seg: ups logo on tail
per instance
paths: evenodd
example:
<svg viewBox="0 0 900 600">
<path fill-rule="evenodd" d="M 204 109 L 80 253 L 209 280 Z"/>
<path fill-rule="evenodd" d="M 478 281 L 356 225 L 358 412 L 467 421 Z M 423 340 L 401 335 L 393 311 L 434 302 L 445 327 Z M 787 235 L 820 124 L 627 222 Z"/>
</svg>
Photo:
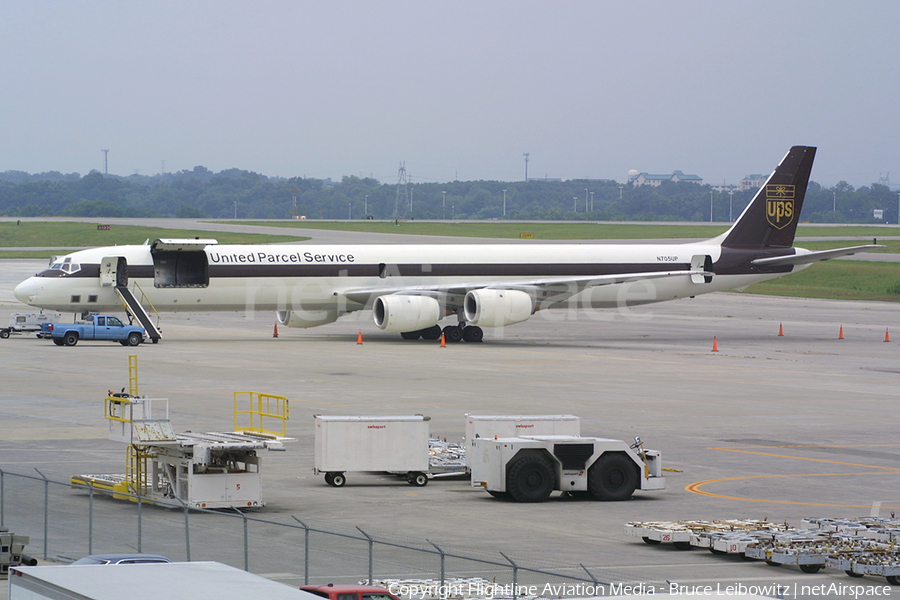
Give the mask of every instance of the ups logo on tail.
<svg viewBox="0 0 900 600">
<path fill-rule="evenodd" d="M 795 186 L 784 184 L 771 184 L 766 187 L 766 214 L 768 223 L 773 227 L 777 229 L 782 229 L 791 223 L 795 215 L 794 207 L 795 195 Z"/>
</svg>

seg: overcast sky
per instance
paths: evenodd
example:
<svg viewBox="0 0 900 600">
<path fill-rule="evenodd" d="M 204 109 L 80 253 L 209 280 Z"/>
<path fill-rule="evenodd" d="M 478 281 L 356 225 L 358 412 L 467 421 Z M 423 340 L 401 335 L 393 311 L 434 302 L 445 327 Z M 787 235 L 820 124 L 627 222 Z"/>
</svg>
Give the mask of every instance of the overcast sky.
<svg viewBox="0 0 900 600">
<path fill-rule="evenodd" d="M 108 149 L 109 173 L 150 175 L 202 166 L 214 171 L 237 167 L 272 176 L 334 178 L 355 174 L 394 184 L 402 160 L 413 182 L 490 179 L 524 180 L 524 153 L 529 152 L 528 177 L 626 179 L 628 169 L 667 174 L 676 169 L 703 177 L 707 183 L 736 183 L 749 173 L 769 173 L 792 144 L 819 146 L 812 179 L 829 186 L 843 179 L 859 187 L 889 173 L 900 183 L 900 1 L 755 0 L 663 1 L 458 0 L 448 1 L 237 1 L 67 2 L 0 0 L 0 170 L 79 172 L 103 171 L 103 149 Z"/>
</svg>

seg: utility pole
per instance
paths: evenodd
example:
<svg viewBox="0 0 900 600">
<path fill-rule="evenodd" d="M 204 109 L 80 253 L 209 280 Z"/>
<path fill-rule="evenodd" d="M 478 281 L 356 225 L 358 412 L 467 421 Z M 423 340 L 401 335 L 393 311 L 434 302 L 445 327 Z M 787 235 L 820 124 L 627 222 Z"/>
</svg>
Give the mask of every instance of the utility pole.
<svg viewBox="0 0 900 600">
<path fill-rule="evenodd" d="M 109 149 L 104 149 L 100 150 L 104 153 L 104 175 L 108 175 L 108 155 Z"/>
</svg>

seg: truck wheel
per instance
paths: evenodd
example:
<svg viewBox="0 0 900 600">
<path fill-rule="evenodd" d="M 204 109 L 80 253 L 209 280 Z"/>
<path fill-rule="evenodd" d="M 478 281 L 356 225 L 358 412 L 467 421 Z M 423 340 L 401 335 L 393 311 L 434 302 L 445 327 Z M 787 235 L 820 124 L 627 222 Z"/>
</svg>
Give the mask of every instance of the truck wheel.
<svg viewBox="0 0 900 600">
<path fill-rule="evenodd" d="M 508 466 L 507 475 L 507 490 L 513 499 L 520 502 L 538 502 L 546 500 L 555 487 L 555 482 L 552 468 L 548 461 L 539 455 L 527 454 L 514 459 Z"/>
<path fill-rule="evenodd" d="M 58 346 L 63 346 L 65 342 L 64 341 L 63 339 L 57 338 L 52 338 L 53 343 Z"/>
<path fill-rule="evenodd" d="M 607 454 L 602 456 L 590 467 L 588 475 L 588 485 L 590 493 L 598 500 L 618 501 L 630 499 L 638 484 L 638 473 L 632 461 L 620 454 Z"/>
<path fill-rule="evenodd" d="M 343 473 L 332 473 L 331 481 L 331 485 L 335 487 L 342 487 L 346 484 L 346 479 Z"/>
<path fill-rule="evenodd" d="M 811 574 L 816 573 L 821 569 L 820 565 L 802 564 L 798 566 L 802 572 Z"/>
<path fill-rule="evenodd" d="M 9 330 L 0 330 L 0 338 L 4 339 L 8 339 L 10 337 L 10 333 Z"/>
<path fill-rule="evenodd" d="M 63 339 L 66 346 L 74 346 L 77 344 L 79 337 L 77 333 L 71 332 L 65 335 Z"/>
<path fill-rule="evenodd" d="M 419 487 L 424 487 L 428 482 L 428 478 L 425 473 L 417 472 L 412 472 L 407 477 L 407 482 L 411 485 Z"/>
<path fill-rule="evenodd" d="M 142 342 L 142 337 L 140 333 L 136 332 L 129 333 L 127 340 L 127 344 L 132 347 L 137 346 Z"/>
</svg>

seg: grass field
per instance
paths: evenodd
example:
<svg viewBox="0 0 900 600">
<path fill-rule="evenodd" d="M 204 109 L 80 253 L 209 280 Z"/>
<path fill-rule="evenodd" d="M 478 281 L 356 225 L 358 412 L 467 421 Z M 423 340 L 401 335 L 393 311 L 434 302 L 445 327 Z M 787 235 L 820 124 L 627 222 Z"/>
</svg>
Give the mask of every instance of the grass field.
<svg viewBox="0 0 900 600">
<path fill-rule="evenodd" d="M 609 223 L 579 222 L 469 222 L 400 221 L 397 225 L 392 221 L 326 221 L 296 220 L 292 221 L 248 221 L 239 223 L 247 225 L 261 225 L 297 229 L 316 229 L 416 235 L 431 235 L 459 237 L 508 238 L 520 238 L 521 234 L 530 234 L 535 239 L 561 240 L 639 239 L 706 239 L 721 234 L 729 228 L 723 224 Z M 797 237 L 854 237 L 873 238 L 889 236 L 900 236 L 900 227 L 854 225 L 842 226 L 812 226 L 800 224 L 797 233 Z"/>
<path fill-rule="evenodd" d="M 277 235 L 268 235 L 169 229 L 138 226 L 114 225 L 108 230 L 98 230 L 97 223 L 24 221 L 19 224 L 12 222 L 0 222 L 0 258 L 48 258 L 61 252 L 50 250 L 34 250 L 12 251 L 1 249 L 11 247 L 22 248 L 35 247 L 76 248 L 133 244 L 142 244 L 146 240 L 152 241 L 158 238 L 215 238 L 221 243 L 266 243 L 305 240 L 310 237 L 295 234 Z"/>
<path fill-rule="evenodd" d="M 460 223 L 402 222 L 396 225 L 392 222 L 279 222 L 258 221 L 246 224 L 285 227 L 298 230 L 317 229 L 491 238 L 519 238 L 521 233 L 532 234 L 535 239 L 700 239 L 713 237 L 726 230 L 724 225 L 609 224 L 583 223 L 530 223 L 464 222 Z M 60 251 L 43 250 L 3 251 L 2 247 L 86 247 L 125 244 L 138 244 L 158 238 L 214 238 L 223 243 L 268 243 L 305 240 L 310 238 L 297 235 L 271 235 L 210 232 L 116 225 L 109 230 L 98 230 L 96 224 L 75 222 L 0 222 L 0 258 L 48 258 Z M 751 286 L 743 293 L 822 298 L 887 301 L 900 301 L 900 263 L 837 260 L 818 263 L 798 273 Z M 900 230 L 881 226 L 853 226 L 811 227 L 800 225 L 797 237 L 863 237 L 865 241 L 828 240 L 803 242 L 797 245 L 814 250 L 870 243 L 872 238 L 885 237 Z M 900 253 L 900 240 L 878 241 L 886 246 L 881 252 Z"/>
</svg>

